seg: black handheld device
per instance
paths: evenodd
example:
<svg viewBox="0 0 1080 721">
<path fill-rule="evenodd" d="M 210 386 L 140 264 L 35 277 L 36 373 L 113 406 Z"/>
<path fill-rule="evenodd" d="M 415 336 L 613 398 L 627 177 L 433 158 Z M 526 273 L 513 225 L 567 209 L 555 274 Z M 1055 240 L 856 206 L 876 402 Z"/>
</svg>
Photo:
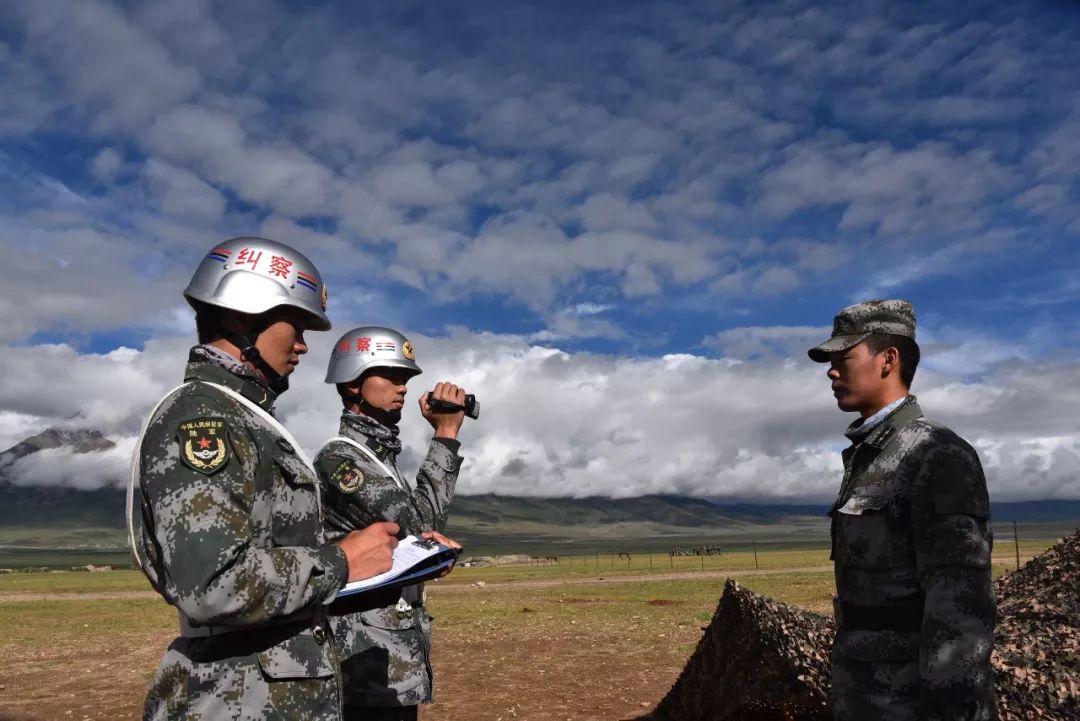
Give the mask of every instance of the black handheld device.
<svg viewBox="0 0 1080 721">
<path fill-rule="evenodd" d="M 433 412 L 440 413 L 455 413 L 464 410 L 466 415 L 471 418 L 477 419 L 479 414 L 479 404 L 474 394 L 467 394 L 465 397 L 465 402 L 464 406 L 455 403 L 433 398 L 430 392 L 426 396 L 426 402 Z"/>
</svg>

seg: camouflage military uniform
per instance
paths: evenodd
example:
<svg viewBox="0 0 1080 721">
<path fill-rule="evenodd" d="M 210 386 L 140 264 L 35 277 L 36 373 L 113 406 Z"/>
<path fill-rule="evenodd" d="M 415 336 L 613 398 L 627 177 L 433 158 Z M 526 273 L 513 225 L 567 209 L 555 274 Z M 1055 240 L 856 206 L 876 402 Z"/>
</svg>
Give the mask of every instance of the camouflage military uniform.
<svg viewBox="0 0 1080 721">
<path fill-rule="evenodd" d="M 185 374 L 189 383 L 169 396 L 150 420 L 139 451 L 142 528 L 138 544 L 151 584 L 180 612 L 181 634 L 169 647 L 152 682 L 144 709 L 145 719 L 340 720 L 340 680 L 337 657 L 325 621 L 326 605 L 347 580 L 347 560 L 337 545 L 324 545 L 317 479 L 289 442 L 263 418 L 221 389 L 230 388 L 269 412 L 276 396 L 238 366 L 231 368 L 213 348 L 195 347 Z"/>
<path fill-rule="evenodd" d="M 379 520 L 398 522 L 404 534 L 418 534 L 426 530 L 444 531 L 460 465 L 458 440 L 433 437 L 413 487 L 397 471 L 395 461 L 401 445 L 395 432 L 368 417 L 344 411 L 339 434 L 371 449 L 389 467 L 385 470 L 358 449 L 340 440 L 332 440 L 320 452 L 314 462 L 322 484 L 328 537 L 335 538 Z M 375 601 L 381 606 L 353 612 L 348 604 L 334 604 L 332 623 L 342 655 L 343 692 L 346 718 L 370 717 L 362 708 L 409 706 L 432 701 L 433 687 L 430 660 L 431 618 L 423 604 L 423 586 L 412 586 Z"/>
<path fill-rule="evenodd" d="M 914 396 L 909 396 L 879 423 L 854 422 L 846 433 L 853 443 L 843 454 L 846 475 L 838 498 L 832 508 L 832 545 L 837 593 L 837 637 L 833 652 L 832 698 L 838 720 L 988 720 L 996 718 L 990 661 L 995 613 L 990 567 L 992 540 L 987 489 L 975 449 L 949 429 L 924 419 Z"/>
</svg>

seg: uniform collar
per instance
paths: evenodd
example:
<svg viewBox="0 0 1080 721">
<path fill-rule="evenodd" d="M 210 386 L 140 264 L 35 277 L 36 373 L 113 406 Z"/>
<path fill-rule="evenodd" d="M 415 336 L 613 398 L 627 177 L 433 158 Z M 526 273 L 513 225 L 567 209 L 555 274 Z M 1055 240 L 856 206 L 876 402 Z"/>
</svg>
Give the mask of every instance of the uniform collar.
<svg viewBox="0 0 1080 721">
<path fill-rule="evenodd" d="M 345 409 L 342 414 L 339 431 L 341 435 L 363 444 L 375 451 L 382 459 L 389 455 L 395 456 L 401 451 L 401 441 L 398 435 L 398 429 L 385 426 L 369 416 L 353 413 Z"/>
<path fill-rule="evenodd" d="M 877 419 L 871 418 L 871 423 L 867 424 L 865 419 L 860 419 L 851 424 L 844 434 L 856 445 L 864 443 L 879 449 L 884 448 L 894 434 L 912 420 L 923 417 L 923 413 L 914 395 L 909 395 L 895 404 L 893 408 L 887 412 L 883 418 Z"/>
<path fill-rule="evenodd" d="M 268 412 L 273 413 L 273 406 L 278 396 L 261 384 L 250 378 L 238 375 L 215 363 L 203 356 L 193 353 L 189 358 L 185 371 L 185 381 L 200 381 L 220 385 L 237 392 Z"/>
</svg>

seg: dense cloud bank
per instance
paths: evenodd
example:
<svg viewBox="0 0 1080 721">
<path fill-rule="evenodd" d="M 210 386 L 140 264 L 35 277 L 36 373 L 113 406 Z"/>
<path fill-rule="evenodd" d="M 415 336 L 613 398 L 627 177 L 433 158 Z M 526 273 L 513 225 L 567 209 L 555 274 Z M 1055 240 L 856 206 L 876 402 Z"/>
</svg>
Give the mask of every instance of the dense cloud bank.
<svg viewBox="0 0 1080 721">
<path fill-rule="evenodd" d="M 483 406 L 480 421 L 467 420 L 462 436 L 467 459 L 459 488 L 466 493 L 569 496 L 663 493 L 773 500 L 828 499 L 838 483 L 843 428 L 852 418 L 834 408 L 823 367 L 797 357 L 765 357 L 747 361 L 682 354 L 647 359 L 563 351 L 531 344 L 523 338 L 461 331 L 444 338 L 413 337 L 424 374 L 412 381 L 403 429 L 407 450 L 402 465 L 415 469 L 430 433 L 414 404 L 418 394 L 441 379 L 454 379 L 478 395 Z M 58 451 L 44 452 L 13 466 L 19 482 L 62 483 L 85 487 L 124 476 L 134 438 L 145 415 L 160 396 L 180 380 L 187 341 L 173 338 L 149 343 L 143 352 L 125 349 L 103 355 L 81 354 L 64 345 L 9 348 L 5 358 L 6 382 L 0 390 L 0 406 L 9 410 L 0 429 L 0 447 L 8 447 L 32 430 L 55 424 L 100 430 L 119 444 L 115 450 L 81 457 Z M 915 389 L 927 413 L 961 432 L 980 449 L 995 500 L 1080 497 L 1080 444 L 1068 421 L 1080 401 L 1080 365 L 1003 365 L 971 381 L 928 370 L 918 376 Z M 338 403 L 332 388 L 321 381 L 331 339 L 316 337 L 279 406 L 281 417 L 310 452 L 336 431 Z"/>
</svg>

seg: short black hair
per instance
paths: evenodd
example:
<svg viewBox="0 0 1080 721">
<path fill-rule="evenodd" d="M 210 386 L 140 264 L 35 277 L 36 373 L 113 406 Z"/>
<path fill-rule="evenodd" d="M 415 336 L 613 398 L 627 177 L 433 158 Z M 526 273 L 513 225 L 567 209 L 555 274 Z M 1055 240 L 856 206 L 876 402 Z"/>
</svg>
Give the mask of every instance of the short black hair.
<svg viewBox="0 0 1080 721">
<path fill-rule="evenodd" d="M 891 334 L 873 333 L 864 341 L 870 353 L 876 355 L 891 347 L 895 347 L 898 351 L 900 359 L 900 378 L 905 387 L 910 389 L 921 355 L 919 347 L 913 338 L 906 336 Z"/>
<path fill-rule="evenodd" d="M 356 396 L 346 392 L 345 387 L 353 382 L 349 381 L 335 384 L 335 388 L 337 393 L 344 403 L 355 402 Z"/>
<path fill-rule="evenodd" d="M 207 344 L 226 336 L 227 332 L 223 322 L 224 309 L 219 307 L 197 301 L 191 303 L 195 310 L 195 320 L 198 342 L 202 344 Z"/>
<path fill-rule="evenodd" d="M 231 314 L 247 326 L 246 334 L 252 341 L 264 330 L 269 326 L 272 319 L 270 313 L 275 309 L 256 315 L 249 314 L 213 305 L 199 301 L 190 301 L 196 313 L 195 319 L 198 342 L 202 344 L 207 344 L 219 339 L 225 338 L 234 343 L 237 334 L 225 326 L 225 318 L 227 314 Z"/>
</svg>

